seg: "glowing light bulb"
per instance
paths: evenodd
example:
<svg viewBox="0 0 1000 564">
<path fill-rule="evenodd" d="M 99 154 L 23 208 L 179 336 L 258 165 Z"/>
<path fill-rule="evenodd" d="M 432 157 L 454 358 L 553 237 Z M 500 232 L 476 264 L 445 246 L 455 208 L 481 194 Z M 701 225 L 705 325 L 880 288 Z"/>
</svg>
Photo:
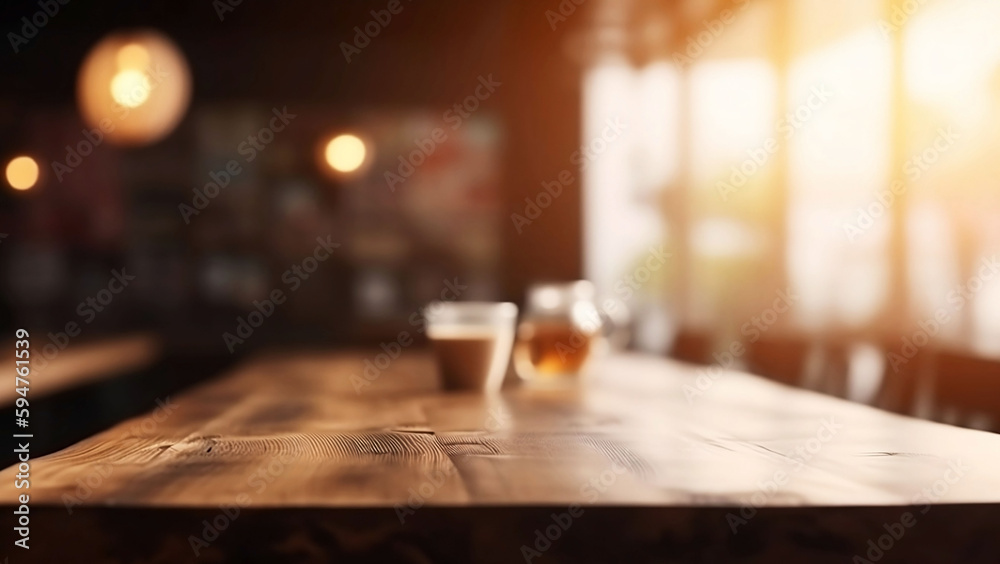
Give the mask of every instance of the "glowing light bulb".
<svg viewBox="0 0 1000 564">
<path fill-rule="evenodd" d="M 39 167 L 35 160 L 27 156 L 18 156 L 10 161 L 6 168 L 6 179 L 11 187 L 18 190 L 27 190 L 33 187 L 37 183 L 39 176 Z"/>
<path fill-rule="evenodd" d="M 129 43 L 119 49 L 116 58 L 117 65 L 120 70 L 145 70 L 150 62 L 150 58 L 148 50 L 139 43 Z"/>
<path fill-rule="evenodd" d="M 328 166 L 339 172 L 346 173 L 355 171 L 363 164 L 366 156 L 366 148 L 364 143 L 359 137 L 349 134 L 343 134 L 335 137 L 326 144 L 325 157 Z"/>
<path fill-rule="evenodd" d="M 149 78 L 144 72 L 138 70 L 128 69 L 119 72 L 113 77 L 110 87 L 112 96 L 115 101 L 123 106 L 130 108 L 135 108 L 140 106 L 149 99 L 150 91 L 152 87 Z"/>
<path fill-rule="evenodd" d="M 101 129 L 110 143 L 126 146 L 148 145 L 163 138 L 177 127 L 188 107 L 191 91 L 191 78 L 186 59 L 176 44 L 164 35 L 150 30 L 121 31 L 107 36 L 91 49 L 81 65 L 77 81 L 77 96 L 80 112 L 88 127 Z"/>
</svg>

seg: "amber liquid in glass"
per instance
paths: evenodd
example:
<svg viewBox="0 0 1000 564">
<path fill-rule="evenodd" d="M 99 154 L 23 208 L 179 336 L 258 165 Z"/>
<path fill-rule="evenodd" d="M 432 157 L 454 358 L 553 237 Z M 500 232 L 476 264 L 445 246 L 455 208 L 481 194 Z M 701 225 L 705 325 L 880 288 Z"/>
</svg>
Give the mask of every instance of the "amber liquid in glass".
<svg viewBox="0 0 1000 564">
<path fill-rule="evenodd" d="M 529 379 L 535 378 L 544 379 L 579 375 L 590 358 L 594 344 L 595 335 L 583 331 L 567 323 L 559 321 L 526 321 L 520 325 L 514 352 L 515 363 L 522 378 Z"/>
</svg>

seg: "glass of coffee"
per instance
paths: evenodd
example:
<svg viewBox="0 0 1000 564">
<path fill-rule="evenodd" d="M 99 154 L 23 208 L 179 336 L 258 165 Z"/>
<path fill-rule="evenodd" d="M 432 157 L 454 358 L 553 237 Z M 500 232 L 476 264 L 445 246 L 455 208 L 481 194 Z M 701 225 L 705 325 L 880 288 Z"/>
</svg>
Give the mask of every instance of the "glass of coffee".
<svg viewBox="0 0 1000 564">
<path fill-rule="evenodd" d="M 480 302 L 433 302 L 423 310 L 427 331 L 438 365 L 443 388 L 449 390 L 469 390 L 492 393 L 500 390 L 510 359 L 518 310 L 514 303 Z"/>
<path fill-rule="evenodd" d="M 602 331 L 605 323 L 595 303 L 595 288 L 589 281 L 576 281 L 567 283 L 554 283 L 534 285 L 528 290 L 525 315 L 518 328 L 513 358 L 516 371 L 523 380 L 536 384 L 554 383 L 571 381 L 583 374 L 589 362 L 603 343 Z"/>
</svg>

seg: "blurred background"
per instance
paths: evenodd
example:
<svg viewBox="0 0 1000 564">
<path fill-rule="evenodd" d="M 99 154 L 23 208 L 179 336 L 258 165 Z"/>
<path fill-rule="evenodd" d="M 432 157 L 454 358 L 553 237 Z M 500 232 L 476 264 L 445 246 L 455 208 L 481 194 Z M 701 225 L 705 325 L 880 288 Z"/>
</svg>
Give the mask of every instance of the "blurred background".
<svg viewBox="0 0 1000 564">
<path fill-rule="evenodd" d="M 15 328 L 27 328 L 45 360 L 35 370 L 66 406 L 81 405 L 79 390 L 114 373 L 127 386 L 86 388 L 106 413 L 148 408 L 153 398 L 220 369 L 251 350 L 278 345 L 355 346 L 392 341 L 427 301 L 441 299 L 521 301 L 532 282 L 586 279 L 631 312 L 631 348 L 707 365 L 744 368 L 778 380 L 904 412 L 985 428 L 1000 426 L 1000 394 L 992 393 L 1000 350 L 1000 195 L 994 180 L 1000 143 L 1000 5 L 990 0 L 570 0 L 323 2 L 93 2 L 8 0 L 0 9 L 6 41 L 0 56 L 0 318 L 10 341 Z M 127 375 L 146 370 L 164 375 L 154 380 Z"/>
</svg>

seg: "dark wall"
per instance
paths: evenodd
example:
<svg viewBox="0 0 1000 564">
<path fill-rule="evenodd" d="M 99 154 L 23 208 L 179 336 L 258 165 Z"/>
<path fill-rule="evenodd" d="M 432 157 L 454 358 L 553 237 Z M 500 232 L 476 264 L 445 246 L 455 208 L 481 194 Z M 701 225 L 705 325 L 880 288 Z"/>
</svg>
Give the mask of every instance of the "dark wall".
<svg viewBox="0 0 1000 564">
<path fill-rule="evenodd" d="M 107 33 L 121 28 L 154 27 L 171 36 L 185 53 L 192 68 L 194 91 L 192 110 L 200 105 L 250 101 L 265 106 L 328 104 L 349 111 L 402 108 L 446 108 L 468 95 L 480 76 L 491 76 L 503 84 L 485 105 L 500 116 L 504 132 L 502 288 L 506 299 L 520 301 L 526 284 L 538 279 L 575 279 L 581 274 L 579 174 L 568 161 L 580 138 L 580 68 L 568 59 L 563 44 L 566 33 L 585 24 L 583 10 L 554 31 L 544 13 L 558 3 L 523 0 L 492 2 L 401 0 L 404 9 L 348 64 L 341 53 L 341 42 L 354 40 L 355 28 L 372 20 L 371 10 L 383 10 L 389 2 L 245 1 L 219 15 L 220 1 L 124 1 L 90 2 L 70 0 L 15 54 L 7 40 L 0 47 L 0 155 L 14 152 L 27 126 L 22 116 L 38 108 L 73 110 L 76 73 L 87 50 Z M 571 169 L 573 180 L 539 219 L 519 230 L 510 215 L 525 213 L 526 198 L 535 200 L 545 181 L 555 180 L 565 169 Z M 22 19 L 39 11 L 38 1 L 11 0 L 0 6 L 0 31 L 21 33 Z M 19 201 L 5 189 L 0 197 L 0 232 L 15 222 Z"/>
</svg>

